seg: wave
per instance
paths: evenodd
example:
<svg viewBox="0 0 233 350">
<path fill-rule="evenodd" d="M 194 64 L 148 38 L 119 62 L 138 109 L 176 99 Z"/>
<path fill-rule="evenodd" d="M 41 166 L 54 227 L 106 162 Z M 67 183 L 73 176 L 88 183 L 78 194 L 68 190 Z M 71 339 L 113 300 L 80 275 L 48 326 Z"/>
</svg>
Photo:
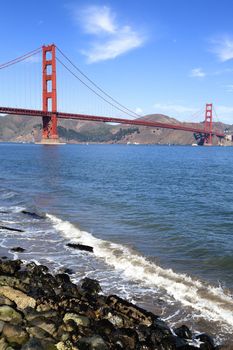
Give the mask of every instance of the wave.
<svg viewBox="0 0 233 350">
<path fill-rule="evenodd" d="M 81 230 L 69 222 L 61 219 L 53 215 L 47 214 L 46 216 L 50 219 L 55 229 L 66 239 L 92 246 L 96 257 L 103 260 L 107 264 L 112 267 L 128 280 L 135 281 L 144 286 L 153 288 L 161 292 L 174 301 L 180 302 L 183 306 L 192 308 L 196 317 L 202 317 L 209 321 L 221 322 L 222 328 L 226 331 L 233 331 L 233 299 L 231 294 L 220 287 L 215 287 L 199 280 L 193 279 L 185 274 L 176 273 L 171 269 L 165 269 L 149 261 L 144 257 L 132 251 L 128 248 L 120 244 L 113 243 L 95 237 L 91 234 Z"/>
</svg>

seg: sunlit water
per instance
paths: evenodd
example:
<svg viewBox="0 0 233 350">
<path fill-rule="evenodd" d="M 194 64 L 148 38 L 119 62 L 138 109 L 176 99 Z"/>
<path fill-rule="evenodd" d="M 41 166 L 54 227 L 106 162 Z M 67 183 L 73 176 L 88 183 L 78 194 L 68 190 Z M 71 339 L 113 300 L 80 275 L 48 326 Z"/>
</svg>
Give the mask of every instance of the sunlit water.
<svg viewBox="0 0 233 350">
<path fill-rule="evenodd" d="M 54 146 L 0 144 L 0 208 L 1 225 L 24 229 L 24 233 L 1 230 L 1 245 L 8 250 L 12 247 L 19 246 L 26 249 L 24 253 L 17 255 L 23 260 L 33 260 L 47 264 L 55 271 L 64 266 L 71 268 L 74 272 L 72 279 L 76 282 L 85 275 L 100 280 L 103 291 L 107 293 L 116 293 L 159 315 L 173 327 L 185 323 L 195 331 L 211 333 L 218 340 L 230 342 L 233 331 L 233 300 L 231 295 L 233 288 L 233 238 L 233 149 L 225 147 L 187 147 L 103 145 L 76 145 Z M 94 254 L 70 249 L 65 245 L 69 242 L 77 242 L 94 246 Z M 24 209 L 43 214 L 45 218 L 38 220 L 21 213 Z"/>
</svg>

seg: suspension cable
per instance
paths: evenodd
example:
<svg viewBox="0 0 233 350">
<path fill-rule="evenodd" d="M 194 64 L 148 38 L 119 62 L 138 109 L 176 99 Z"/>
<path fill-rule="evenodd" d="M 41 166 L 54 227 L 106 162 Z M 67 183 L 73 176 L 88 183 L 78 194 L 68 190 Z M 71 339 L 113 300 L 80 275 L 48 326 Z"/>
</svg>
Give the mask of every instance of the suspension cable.
<svg viewBox="0 0 233 350">
<path fill-rule="evenodd" d="M 125 114 L 129 115 L 131 117 L 136 118 L 129 113 L 117 106 L 112 103 L 105 98 L 97 92 L 91 87 L 81 79 L 68 67 L 57 57 L 56 56 L 56 60 L 67 70 L 77 79 L 90 90 L 96 95 L 106 102 L 107 103 L 113 107 L 117 109 Z"/>
<path fill-rule="evenodd" d="M 39 48 L 38 48 L 25 54 L 14 59 L 4 63 L 0 65 L 0 69 L 3 69 L 15 64 L 16 64 L 27 59 L 32 56 L 37 54 L 41 51 L 41 47 Z"/>
<path fill-rule="evenodd" d="M 56 46 L 57 49 L 72 66 L 84 77 L 96 88 L 103 94 L 110 99 L 115 103 L 119 105 L 120 107 L 129 112 L 130 113 L 123 112 L 133 117 L 141 117 L 143 116 L 139 114 L 126 107 L 120 103 L 110 95 L 107 93 L 101 88 L 92 80 L 75 65 L 60 49 Z M 105 101 L 107 100 L 103 98 Z M 121 109 L 120 109 L 121 111 L 123 110 Z"/>
</svg>

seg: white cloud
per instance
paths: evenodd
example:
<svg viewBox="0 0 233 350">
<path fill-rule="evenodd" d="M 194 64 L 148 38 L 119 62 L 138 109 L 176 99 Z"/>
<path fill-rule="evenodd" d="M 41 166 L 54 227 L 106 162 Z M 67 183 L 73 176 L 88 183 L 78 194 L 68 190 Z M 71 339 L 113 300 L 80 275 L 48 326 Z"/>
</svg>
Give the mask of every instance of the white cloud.
<svg viewBox="0 0 233 350">
<path fill-rule="evenodd" d="M 81 25 L 85 33 L 93 35 L 95 39 L 93 40 L 88 49 L 82 50 L 82 53 L 87 56 L 88 63 L 92 63 L 115 58 L 131 50 L 142 46 L 145 41 L 145 37 L 128 25 L 121 25 L 117 22 L 116 15 L 108 6 L 90 6 L 81 11 L 81 15 L 77 16 L 78 21 Z"/>
<path fill-rule="evenodd" d="M 100 7 L 94 6 L 90 6 L 82 10 L 80 20 L 84 29 L 86 33 L 92 34 L 109 33 L 115 33 L 117 29 L 117 27 L 115 23 L 115 14 L 111 12 L 110 8 L 105 6 Z"/>
<path fill-rule="evenodd" d="M 220 106 L 215 106 L 215 108 L 217 116 L 217 120 L 222 122 L 225 123 L 229 124 L 233 124 L 233 106 L 218 105 Z M 215 120 L 216 122 L 216 117 Z"/>
<path fill-rule="evenodd" d="M 135 113 L 141 115 L 142 115 L 143 111 L 142 108 L 138 107 L 135 109 Z"/>
<path fill-rule="evenodd" d="M 206 74 L 203 70 L 202 68 L 195 68 L 191 70 L 190 77 L 193 77 L 202 78 L 206 76 Z"/>
<path fill-rule="evenodd" d="M 233 59 L 233 39 L 227 36 L 223 37 L 220 37 L 211 41 L 212 45 L 212 47 L 211 51 L 216 54 L 220 61 L 225 62 L 225 61 Z"/>
</svg>

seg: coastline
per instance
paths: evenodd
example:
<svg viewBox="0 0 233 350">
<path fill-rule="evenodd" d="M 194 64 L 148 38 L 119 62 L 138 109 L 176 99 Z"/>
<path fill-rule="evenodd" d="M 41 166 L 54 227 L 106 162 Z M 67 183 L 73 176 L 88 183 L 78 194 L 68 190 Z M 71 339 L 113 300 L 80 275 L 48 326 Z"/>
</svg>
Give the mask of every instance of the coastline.
<svg viewBox="0 0 233 350">
<path fill-rule="evenodd" d="M 46 266 L 33 263 L 24 263 L 19 260 L 11 260 L 5 257 L 0 262 L 0 320 L 1 332 L 0 343 L 1 349 L 7 349 L 7 345 L 14 348 L 27 350 L 34 349 L 55 349 L 62 350 L 75 349 L 143 349 L 201 349 L 205 350 L 220 349 L 215 346 L 211 337 L 206 334 L 194 334 L 184 325 L 176 329 L 172 329 L 156 315 L 141 308 L 115 295 L 103 295 L 98 281 L 87 278 L 82 279 L 78 285 L 72 283 L 68 274 L 70 271 L 64 269 L 55 275 L 51 274 Z"/>
</svg>

